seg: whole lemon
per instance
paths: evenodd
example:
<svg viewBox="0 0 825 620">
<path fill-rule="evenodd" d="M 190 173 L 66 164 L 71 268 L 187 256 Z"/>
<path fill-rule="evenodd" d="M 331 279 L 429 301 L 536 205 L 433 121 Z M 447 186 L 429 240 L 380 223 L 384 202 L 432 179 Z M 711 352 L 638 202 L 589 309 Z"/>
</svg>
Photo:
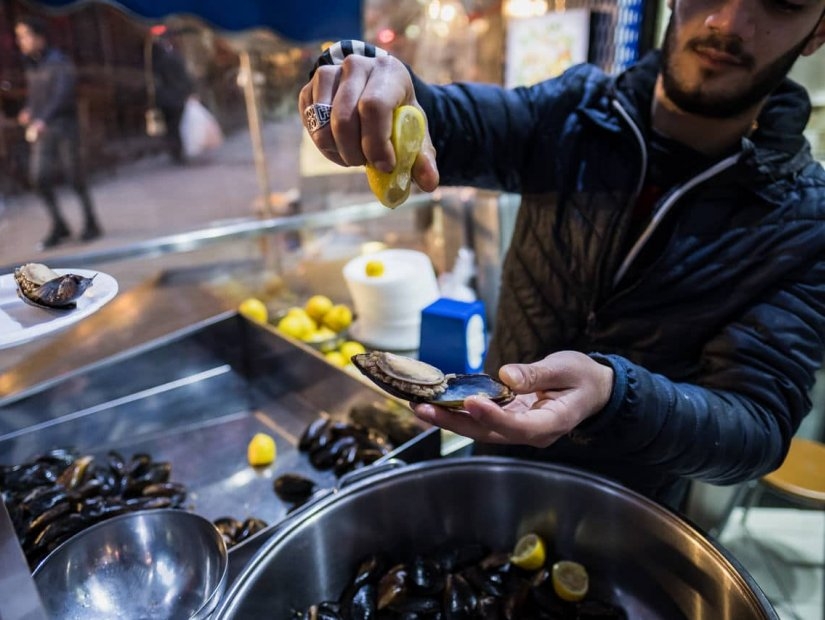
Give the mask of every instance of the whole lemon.
<svg viewBox="0 0 825 620">
<path fill-rule="evenodd" d="M 354 341 L 346 341 L 340 345 L 339 350 L 348 362 L 354 355 L 359 354 L 365 353 L 366 351 L 365 347 L 360 342 Z"/>
<path fill-rule="evenodd" d="M 334 305 L 331 299 L 327 296 L 318 294 L 309 298 L 305 304 L 304 308 L 307 314 L 316 321 L 320 323 L 323 317 Z"/>
<path fill-rule="evenodd" d="M 339 332 L 349 327 L 352 322 L 352 312 L 349 307 L 344 304 L 336 304 L 323 316 L 322 323 L 334 331 Z"/>
<path fill-rule="evenodd" d="M 303 340 L 311 333 L 315 330 L 315 324 L 307 315 L 294 314 L 288 314 L 279 320 L 277 327 L 279 331 L 291 337 Z"/>
<path fill-rule="evenodd" d="M 342 368 L 346 366 L 350 361 L 342 355 L 339 351 L 331 351 L 324 354 L 327 361 L 334 365 Z"/>
<path fill-rule="evenodd" d="M 256 433 L 250 441 L 247 448 L 247 456 L 249 464 L 253 466 L 261 466 L 270 464 L 276 459 L 276 445 L 274 439 L 270 436 L 264 433 Z"/>
<path fill-rule="evenodd" d="M 245 298 L 239 305 L 238 310 L 241 315 L 253 321 L 260 323 L 266 323 L 268 320 L 268 311 L 266 305 L 260 300 L 256 298 Z"/>
<path fill-rule="evenodd" d="M 383 275 L 385 270 L 384 264 L 381 260 L 373 259 L 367 262 L 365 266 L 365 272 L 368 277 L 379 277 Z"/>
</svg>

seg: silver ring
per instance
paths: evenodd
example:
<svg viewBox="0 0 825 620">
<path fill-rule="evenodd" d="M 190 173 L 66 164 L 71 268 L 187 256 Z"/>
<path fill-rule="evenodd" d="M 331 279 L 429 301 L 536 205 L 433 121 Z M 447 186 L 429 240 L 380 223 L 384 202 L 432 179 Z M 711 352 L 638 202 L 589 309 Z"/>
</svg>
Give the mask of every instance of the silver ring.
<svg viewBox="0 0 825 620">
<path fill-rule="evenodd" d="M 332 105 L 320 103 L 313 103 L 305 108 L 303 113 L 305 121 L 305 125 L 309 133 L 313 133 L 330 123 Z"/>
</svg>

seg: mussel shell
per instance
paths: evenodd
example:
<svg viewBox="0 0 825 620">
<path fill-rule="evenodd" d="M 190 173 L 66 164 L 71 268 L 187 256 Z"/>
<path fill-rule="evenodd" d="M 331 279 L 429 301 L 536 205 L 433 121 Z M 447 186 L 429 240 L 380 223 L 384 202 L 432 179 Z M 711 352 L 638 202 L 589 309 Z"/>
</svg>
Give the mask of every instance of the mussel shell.
<svg viewBox="0 0 825 620">
<path fill-rule="evenodd" d="M 15 269 L 14 278 L 17 285 L 18 296 L 25 302 L 36 307 L 48 309 L 71 309 L 76 307 L 76 300 L 81 297 L 93 282 L 93 278 L 72 274 L 59 275 L 44 265 L 37 263 L 29 263 Z"/>
<path fill-rule="evenodd" d="M 508 403 L 516 397 L 511 390 L 488 375 L 481 373 L 443 375 L 440 370 L 422 362 L 384 352 L 372 352 L 365 354 L 359 354 L 352 357 L 352 362 L 361 373 L 386 392 L 401 399 L 415 403 L 429 403 L 451 409 L 460 409 L 468 396 L 484 396 L 501 405 Z M 432 386 L 439 373 L 442 378 L 440 392 L 435 396 L 423 395 L 417 390 L 421 386 Z M 373 370 L 376 365 L 383 371 L 399 380 L 389 384 Z M 408 381 L 411 385 L 407 388 L 399 385 L 399 381 Z M 389 367 L 394 373 L 386 372 Z"/>
</svg>

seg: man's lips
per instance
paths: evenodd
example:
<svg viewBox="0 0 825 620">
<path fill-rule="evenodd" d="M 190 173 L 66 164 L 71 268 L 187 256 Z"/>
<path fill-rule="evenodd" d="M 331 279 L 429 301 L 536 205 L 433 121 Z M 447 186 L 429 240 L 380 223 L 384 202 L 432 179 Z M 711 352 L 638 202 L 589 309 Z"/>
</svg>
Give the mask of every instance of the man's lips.
<svg viewBox="0 0 825 620">
<path fill-rule="evenodd" d="M 700 45 L 695 45 L 692 50 L 704 60 L 708 63 L 714 65 L 737 66 L 743 66 L 746 64 L 741 57 L 725 52 L 713 47 Z"/>
</svg>

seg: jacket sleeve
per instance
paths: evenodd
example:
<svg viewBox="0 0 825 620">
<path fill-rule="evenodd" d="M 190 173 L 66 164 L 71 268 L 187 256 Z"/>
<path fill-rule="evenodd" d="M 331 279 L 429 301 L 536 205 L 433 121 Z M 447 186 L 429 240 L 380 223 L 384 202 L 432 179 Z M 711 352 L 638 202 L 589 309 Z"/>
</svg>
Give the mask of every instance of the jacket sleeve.
<svg viewBox="0 0 825 620">
<path fill-rule="evenodd" d="M 429 130 L 436 152 L 442 185 L 470 185 L 481 188 L 519 193 L 534 191 L 534 186 L 541 185 L 543 190 L 547 190 L 548 172 L 554 158 L 552 147 L 558 144 L 565 122 L 581 102 L 588 79 L 598 71 L 590 65 L 578 65 L 558 77 L 532 86 L 507 89 L 497 85 L 476 83 L 458 83 L 446 85 L 428 85 L 411 72 L 417 99 L 427 117 Z"/>
<path fill-rule="evenodd" d="M 40 115 L 40 119 L 47 124 L 54 118 L 63 114 L 68 110 L 73 110 L 76 87 L 76 75 L 73 65 L 64 59 L 50 61 L 47 69 L 50 73 L 51 84 L 50 97 L 47 104 Z"/>
<path fill-rule="evenodd" d="M 759 477 L 777 468 L 784 459 L 793 435 L 811 406 L 809 395 L 816 371 L 822 365 L 825 340 L 823 321 L 825 310 L 825 262 L 818 262 L 802 279 L 783 288 L 749 310 L 738 321 L 726 326 L 703 350 L 700 375 L 694 383 L 676 383 L 616 355 L 592 356 L 614 368 L 616 379 L 613 396 L 605 409 L 576 429 L 588 439 L 587 448 L 627 457 L 677 474 L 715 484 L 729 484 Z"/>
</svg>

